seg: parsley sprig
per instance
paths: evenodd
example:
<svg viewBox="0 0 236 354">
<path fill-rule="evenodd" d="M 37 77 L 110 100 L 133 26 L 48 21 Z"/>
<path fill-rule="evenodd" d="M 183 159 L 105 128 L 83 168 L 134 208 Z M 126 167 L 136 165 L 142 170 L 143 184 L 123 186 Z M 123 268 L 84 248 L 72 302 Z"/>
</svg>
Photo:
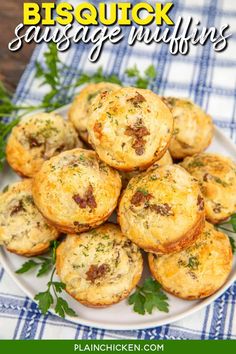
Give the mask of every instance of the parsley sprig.
<svg viewBox="0 0 236 354">
<path fill-rule="evenodd" d="M 217 226 L 218 229 L 225 231 L 232 234 L 235 233 L 236 233 L 236 213 L 234 214 L 233 214 L 227 222 L 222 223 L 218 225 Z M 230 242 L 233 254 L 236 250 L 236 242 L 234 238 L 232 236 L 228 235 Z M 231 229 L 229 228 L 231 226 Z M 226 226 L 230 226 L 228 227 Z"/>
<path fill-rule="evenodd" d="M 48 49 L 44 54 L 44 63 L 36 62 L 36 77 L 41 81 L 39 86 L 48 85 L 48 91 L 44 96 L 41 103 L 37 105 L 24 105 L 18 106 L 13 103 L 11 95 L 0 81 L 0 172 L 2 168 L 5 158 L 5 154 L 6 140 L 9 133 L 23 115 L 31 113 L 37 110 L 42 110 L 50 112 L 70 102 L 73 98 L 68 95 L 69 91 L 86 83 L 92 83 L 107 82 L 116 83 L 122 85 L 122 83 L 117 75 L 104 75 L 102 67 L 99 67 L 97 71 L 91 74 L 75 72 L 76 79 L 74 83 L 69 85 L 65 85 L 63 71 L 70 69 L 60 60 L 55 43 L 51 43 L 48 45 Z M 132 79 L 132 85 L 141 88 L 148 88 L 152 83 L 156 76 L 156 71 L 153 65 L 151 65 L 145 70 L 144 75 L 142 75 L 136 65 L 132 68 L 128 68 L 126 71 L 127 76 Z M 8 117 L 8 122 L 2 119 Z"/>
<path fill-rule="evenodd" d="M 125 72 L 129 78 L 132 78 L 133 80 L 132 84 L 136 87 L 145 89 L 149 87 L 153 82 L 157 75 L 155 67 L 152 65 L 148 66 L 146 70 L 144 71 L 144 75 L 142 75 L 136 65 L 135 64 L 133 68 L 128 68 Z"/>
<path fill-rule="evenodd" d="M 5 155 L 6 139 L 8 135 L 14 126 L 18 123 L 18 119 L 15 119 L 9 123 L 5 123 L 0 121 L 0 171 L 2 170 L 4 161 L 5 159 Z"/>
<path fill-rule="evenodd" d="M 48 93 L 44 96 L 42 102 L 42 106 L 46 109 L 54 110 L 70 102 L 72 98 L 70 97 L 66 97 L 66 93 L 67 93 L 69 89 L 78 87 L 86 83 L 95 82 L 93 83 L 103 82 L 103 81 L 121 84 L 121 82 L 116 75 L 107 76 L 103 74 L 103 70 L 100 66 L 96 72 L 89 75 L 85 73 L 75 72 L 75 75 L 79 77 L 76 79 L 75 83 L 68 85 L 64 85 L 64 75 L 62 75 L 62 70 L 69 70 L 68 66 L 63 63 L 60 59 L 58 53 L 57 48 L 55 43 L 49 43 L 48 47 L 48 51 L 44 52 L 44 66 L 36 60 L 36 77 L 42 79 L 41 86 L 47 84 L 50 89 Z"/>
<path fill-rule="evenodd" d="M 78 79 L 76 81 L 74 85 L 75 87 L 80 86 L 85 83 L 93 82 L 94 83 L 104 82 L 108 82 L 117 84 L 122 85 L 122 83 L 118 76 L 113 74 L 114 75 L 104 75 L 102 67 L 99 67 L 96 72 L 90 75 L 86 74 L 87 73 L 82 73 Z"/>
<path fill-rule="evenodd" d="M 54 304 L 54 303 L 56 299 L 55 311 L 60 317 L 64 318 L 66 314 L 70 316 L 77 316 L 75 311 L 71 308 L 69 306 L 67 302 L 61 297 L 58 294 L 62 292 L 65 288 L 65 284 L 61 282 L 53 281 L 53 278 L 56 270 L 54 266 L 49 282 L 47 283 L 47 287 L 46 291 L 42 292 L 39 293 L 35 295 L 34 299 L 38 301 L 38 305 L 40 309 L 43 314 L 46 314 L 50 307 Z"/>
<path fill-rule="evenodd" d="M 20 118 L 24 115 L 39 110 L 43 110 L 49 112 L 59 108 L 72 100 L 72 97 L 68 97 L 66 94 L 70 88 L 75 88 L 89 82 L 99 82 L 106 81 L 121 84 L 119 78 L 115 75 L 108 76 L 103 74 L 102 68 L 100 68 L 94 73 L 90 75 L 81 72 L 76 73 L 77 78 L 74 84 L 66 86 L 64 83 L 62 72 L 69 68 L 60 60 L 55 43 L 51 43 L 48 45 L 48 49 L 44 54 L 44 63 L 43 65 L 36 60 L 36 77 L 41 79 L 40 86 L 48 85 L 48 91 L 44 96 L 41 103 L 37 105 L 17 105 L 13 103 L 11 95 L 0 81 L 0 172 L 3 167 L 5 156 L 6 141 L 8 135 L 14 126 L 18 123 Z M 8 118 L 8 122 L 3 118 Z"/>
<path fill-rule="evenodd" d="M 39 269 L 37 273 L 37 277 L 44 275 L 53 269 L 55 263 L 56 257 L 56 249 L 59 243 L 57 240 L 53 240 L 50 245 L 50 249 L 48 257 L 40 256 L 34 258 L 36 259 L 31 259 L 24 263 L 16 272 L 18 274 L 22 274 L 36 268 L 40 268 Z"/>
<path fill-rule="evenodd" d="M 55 267 L 56 255 L 56 249 L 58 245 L 58 241 L 52 241 L 50 248 L 50 253 L 47 257 L 43 257 L 39 256 L 24 263 L 21 268 L 16 271 L 17 274 L 22 274 L 30 270 L 34 269 L 39 268 L 36 276 L 39 277 L 48 273 L 51 271 L 51 274 L 46 290 L 35 295 L 35 299 L 38 303 L 39 308 L 43 314 L 46 314 L 50 307 L 55 304 L 55 312 L 60 316 L 64 318 L 66 313 L 71 316 L 76 316 L 75 312 L 62 297 L 58 295 L 65 289 L 65 284 L 61 282 L 54 281 L 54 277 L 56 269 Z"/>
<path fill-rule="evenodd" d="M 150 315 L 155 308 L 159 310 L 159 311 L 168 312 L 169 310 L 168 298 L 162 290 L 161 285 L 156 281 L 153 278 L 149 277 L 144 282 L 142 286 L 137 286 L 136 291 L 129 297 L 128 302 L 131 305 L 133 305 L 133 310 L 143 316 L 146 312 Z"/>
<path fill-rule="evenodd" d="M 5 89 L 4 85 L 0 82 L 0 170 L 2 169 L 3 163 L 5 156 L 5 149 L 6 139 L 9 133 L 14 126 L 18 123 L 18 119 L 16 118 L 13 120 L 9 122 L 4 122 L 3 118 L 10 115 L 15 111 L 16 107 L 12 102 L 10 93 Z"/>
</svg>

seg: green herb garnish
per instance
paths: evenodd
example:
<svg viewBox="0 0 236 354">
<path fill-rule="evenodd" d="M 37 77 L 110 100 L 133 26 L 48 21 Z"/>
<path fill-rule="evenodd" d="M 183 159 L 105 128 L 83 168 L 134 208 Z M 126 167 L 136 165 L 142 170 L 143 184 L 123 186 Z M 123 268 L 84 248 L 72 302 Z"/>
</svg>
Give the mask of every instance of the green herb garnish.
<svg viewBox="0 0 236 354">
<path fill-rule="evenodd" d="M 217 225 L 216 228 L 231 233 L 236 233 L 236 213 L 232 215 L 228 221 Z M 232 250 L 233 253 L 235 253 L 236 249 L 236 244 L 235 239 L 231 236 L 228 235 Z M 227 226 L 230 226 L 231 224 L 232 229 L 227 228 Z"/>
<path fill-rule="evenodd" d="M 18 123 L 18 119 L 15 114 L 15 118 L 9 121 L 10 122 L 3 121 L 4 116 L 5 117 L 9 117 L 17 112 L 17 108 L 15 104 L 12 103 L 10 94 L 5 88 L 1 82 L 0 83 L 0 170 L 2 169 L 4 160 L 5 158 L 5 153 L 6 139 L 12 128 Z"/>
<path fill-rule="evenodd" d="M 105 76 L 101 67 L 96 72 L 89 75 L 77 72 L 78 78 L 75 83 L 67 86 L 64 85 L 64 81 L 62 73 L 67 67 L 59 58 L 55 42 L 48 45 L 48 50 L 44 54 L 44 65 L 38 62 L 35 63 L 36 67 L 36 77 L 42 80 L 41 85 L 49 85 L 49 90 L 45 95 L 39 105 L 31 106 L 28 105 L 18 106 L 13 103 L 11 95 L 5 88 L 3 84 L 0 81 L 0 170 L 2 169 L 5 158 L 5 154 L 6 140 L 13 127 L 18 123 L 20 118 L 24 115 L 32 112 L 36 110 L 43 110 L 49 112 L 59 108 L 72 100 L 72 97 L 68 97 L 66 94 L 70 88 L 75 88 L 83 84 L 91 82 L 100 82 L 104 81 L 122 84 L 116 75 Z M 8 118 L 8 122 L 2 120 L 4 118 Z"/>
<path fill-rule="evenodd" d="M 67 86 L 64 85 L 64 78 L 62 74 L 61 76 L 61 71 L 69 68 L 59 59 L 57 48 L 55 43 L 50 43 L 48 46 L 48 51 L 44 53 L 45 67 L 44 67 L 38 62 L 36 62 L 36 77 L 43 80 L 41 85 L 48 84 L 51 90 L 43 97 L 42 105 L 47 109 L 53 110 L 58 108 L 62 106 L 71 101 L 72 97 L 66 97 L 66 94 L 70 88 L 75 88 L 82 85 L 86 83 L 92 82 L 96 83 L 104 81 L 109 82 L 121 84 L 119 78 L 115 75 L 108 76 L 104 75 L 101 67 L 94 73 L 90 75 L 83 73 L 74 73 L 79 76 L 75 83 Z"/>
<path fill-rule="evenodd" d="M 129 297 L 128 302 L 131 305 L 133 305 L 133 310 L 138 313 L 142 315 L 146 313 L 151 314 L 156 307 L 159 311 L 168 312 L 169 310 L 168 298 L 162 290 L 161 285 L 156 281 L 153 278 L 149 277 L 144 282 L 142 286 L 137 286 L 136 291 Z"/>
<path fill-rule="evenodd" d="M 188 166 L 189 168 L 196 167 L 200 167 L 204 166 L 204 163 L 203 162 L 199 160 L 195 160 L 195 161 L 189 163 Z"/>
<path fill-rule="evenodd" d="M 230 236 L 228 236 L 229 238 L 230 244 L 232 249 L 232 253 L 235 253 L 236 249 L 236 244 L 234 238 Z"/>
<path fill-rule="evenodd" d="M 224 182 L 221 178 L 214 176 L 213 177 L 215 182 L 222 185 L 223 187 L 227 187 L 228 185 L 228 183 Z"/>
<path fill-rule="evenodd" d="M 193 270 L 197 270 L 200 263 L 199 262 L 198 258 L 195 256 L 190 256 L 190 259 L 189 257 L 188 262 L 186 266 L 187 267 Z"/>
<path fill-rule="evenodd" d="M 46 314 L 50 307 L 56 302 L 55 307 L 55 311 L 59 316 L 64 318 L 66 313 L 71 316 L 76 316 L 75 311 L 69 307 L 68 303 L 62 298 L 57 294 L 62 292 L 65 288 L 65 284 L 61 282 L 54 281 L 53 278 L 55 273 L 56 249 L 58 245 L 58 241 L 52 241 L 50 248 L 50 253 L 48 257 L 42 257 L 40 256 L 26 262 L 15 272 L 18 274 L 22 274 L 30 270 L 35 269 L 39 267 L 39 269 L 36 276 L 39 277 L 51 271 L 50 281 L 47 283 L 47 287 L 46 291 L 36 294 L 34 299 L 38 301 L 39 308 L 43 314 Z"/>
<path fill-rule="evenodd" d="M 55 311 L 60 317 L 64 318 L 66 314 L 70 316 L 76 316 L 75 312 L 62 297 L 58 296 L 58 294 L 62 292 L 65 288 L 66 286 L 65 284 L 61 282 L 53 281 L 54 274 L 56 269 L 54 268 L 51 275 L 49 282 L 47 283 L 47 287 L 46 291 L 42 292 L 39 293 L 35 295 L 34 299 L 38 301 L 38 305 L 40 309 L 43 314 L 46 314 L 50 307 L 54 304 L 54 303 L 56 299 Z"/>
<path fill-rule="evenodd" d="M 55 240 L 51 242 L 50 247 L 50 252 L 48 257 L 39 256 L 24 263 L 16 272 L 17 274 L 21 274 L 27 272 L 32 269 L 39 268 L 37 275 L 37 277 L 39 277 L 47 273 L 53 269 L 55 262 L 56 253 L 56 249 L 58 245 L 58 241 Z"/>
<path fill-rule="evenodd" d="M 138 192 L 142 193 L 144 196 L 147 196 L 149 193 L 146 189 L 142 188 L 138 188 L 137 191 Z"/>
<path fill-rule="evenodd" d="M 12 129 L 19 121 L 21 117 L 36 110 L 41 110 L 50 112 L 70 102 L 74 98 L 68 95 L 69 90 L 87 83 L 111 82 L 121 85 L 123 85 L 117 75 L 105 75 L 101 66 L 95 73 L 90 74 L 75 72 L 75 76 L 77 76 L 75 83 L 65 86 L 63 71 L 68 70 L 68 66 L 61 61 L 58 54 L 57 48 L 55 43 L 49 43 L 48 49 L 44 54 L 44 63 L 36 61 L 36 77 L 41 80 L 40 86 L 47 85 L 49 89 L 39 105 L 31 106 L 27 105 L 19 106 L 14 104 L 10 93 L 6 90 L 0 81 L 0 170 L 2 169 L 5 158 L 5 154 L 6 140 L 8 135 Z M 153 81 L 156 76 L 156 72 L 154 66 L 152 65 L 145 70 L 144 76 L 142 76 L 136 66 L 126 71 L 128 77 L 130 77 L 134 79 L 133 85 L 141 88 L 147 88 Z M 2 120 L 8 116 L 8 122 Z"/>
<path fill-rule="evenodd" d="M 196 256 L 190 255 L 189 260 L 188 258 L 188 262 L 185 261 L 181 259 L 178 260 L 178 265 L 180 266 L 184 266 L 182 267 L 188 268 L 192 270 L 197 270 L 200 263 L 199 262 L 198 258 Z"/>
<path fill-rule="evenodd" d="M 133 78 L 133 86 L 138 87 L 136 88 L 141 88 L 145 89 L 150 86 L 153 82 L 157 75 L 155 68 L 153 65 L 151 65 L 145 70 L 144 75 L 142 75 L 136 65 L 135 64 L 133 68 L 128 68 L 125 72 L 129 78 Z"/>
</svg>

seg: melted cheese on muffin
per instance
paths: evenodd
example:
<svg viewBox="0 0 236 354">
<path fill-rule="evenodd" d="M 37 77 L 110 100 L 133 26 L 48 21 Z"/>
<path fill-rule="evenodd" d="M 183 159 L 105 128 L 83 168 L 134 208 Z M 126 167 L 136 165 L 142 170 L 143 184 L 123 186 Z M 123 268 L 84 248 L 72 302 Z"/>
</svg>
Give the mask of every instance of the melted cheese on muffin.
<svg viewBox="0 0 236 354">
<path fill-rule="evenodd" d="M 35 206 L 32 195 L 32 181 L 28 179 L 13 184 L 6 188 L 0 195 L 0 243 L 6 247 L 9 251 L 26 256 L 33 256 L 47 251 L 51 241 L 56 239 L 59 235 L 58 231 L 53 227 L 48 225 L 43 217 Z"/>
<path fill-rule="evenodd" d="M 80 91 L 80 93 L 75 97 L 69 110 L 68 116 L 70 120 L 79 134 L 79 135 L 87 144 L 88 140 L 87 123 L 90 112 L 91 106 L 96 96 L 103 92 L 108 92 L 113 91 L 119 89 L 119 85 L 106 82 L 99 82 L 101 83 L 90 84 Z"/>
<path fill-rule="evenodd" d="M 173 158 L 177 159 L 181 159 L 187 156 L 190 156 L 196 153 L 198 153 L 206 149 L 209 145 L 212 139 L 213 135 L 213 123 L 211 117 L 204 112 L 201 108 L 187 99 L 183 99 L 170 97 L 162 97 L 163 101 L 167 104 L 173 115 L 174 121 L 174 127 L 173 136 L 170 142 L 169 149 L 171 154 Z"/>
<path fill-rule="evenodd" d="M 217 154 L 207 153 L 201 153 L 187 158 L 182 162 L 182 166 L 192 175 L 197 179 L 205 200 L 206 214 L 206 219 L 213 223 L 218 223 L 226 219 L 236 211 L 236 164 L 230 159 Z"/>
<path fill-rule="evenodd" d="M 98 159 L 97 154 L 93 151 L 81 149 L 75 149 L 63 153 L 45 162 L 38 174 L 35 175 L 33 186 L 33 194 L 36 205 L 48 221 L 63 231 L 67 232 L 80 232 L 96 226 L 104 222 L 116 207 L 121 188 L 121 179 L 118 172 L 114 170 Z"/>
<path fill-rule="evenodd" d="M 147 251 L 159 253 L 169 253 L 176 252 L 189 246 L 198 236 L 204 225 L 204 205 L 198 184 L 184 169 L 177 165 L 169 165 L 156 168 L 131 179 L 126 189 L 123 194 L 119 205 L 118 218 L 123 233 L 140 247 Z"/>
<path fill-rule="evenodd" d="M 172 134 L 173 120 L 171 113 L 167 107 L 156 94 L 151 91 L 128 87 L 125 87 L 113 92 L 107 93 L 103 93 L 96 98 L 91 108 L 91 112 L 88 122 L 89 141 L 96 151 L 101 159 L 116 169 L 127 171 L 131 171 L 140 168 L 146 168 L 162 157 L 167 149 Z"/>
<path fill-rule="evenodd" d="M 41 167 L 44 161 L 63 151 L 72 149 L 76 147 L 82 146 L 72 125 L 57 114 L 53 113 L 38 113 L 31 116 L 27 116 L 21 119 L 17 126 L 13 128 L 8 140 L 6 150 L 7 161 L 16 172 L 23 176 L 32 177 Z"/>
<path fill-rule="evenodd" d="M 211 295 L 221 288 L 226 281 L 232 268 L 232 252 L 229 239 L 226 235 L 218 231 L 210 224 L 206 222 L 206 226 L 198 239 L 192 246 L 180 252 L 168 255 L 157 256 L 150 253 L 148 258 L 151 271 L 154 277 L 162 286 L 165 290 L 178 297 L 190 300 L 203 298 Z"/>
<path fill-rule="evenodd" d="M 76 299 L 87 306 L 98 307 L 104 307 L 120 301 L 129 295 L 140 279 L 143 268 L 142 256 L 139 248 L 123 235 L 117 225 L 107 223 L 91 231 L 78 235 L 68 235 L 65 241 L 61 243 L 57 250 L 56 264 L 57 272 L 62 282 L 66 284 L 66 291 Z"/>
</svg>

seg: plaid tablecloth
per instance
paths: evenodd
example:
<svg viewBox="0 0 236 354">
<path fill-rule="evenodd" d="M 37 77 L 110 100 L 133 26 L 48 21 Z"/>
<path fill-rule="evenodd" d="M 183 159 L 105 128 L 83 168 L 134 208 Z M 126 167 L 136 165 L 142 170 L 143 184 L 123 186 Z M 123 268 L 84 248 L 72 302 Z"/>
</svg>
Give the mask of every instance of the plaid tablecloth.
<svg viewBox="0 0 236 354">
<path fill-rule="evenodd" d="M 236 58 L 236 38 L 234 34 L 229 40 L 228 48 L 223 53 L 215 53 L 210 44 L 193 47 L 187 56 L 178 55 L 173 57 L 168 51 L 168 46 L 163 44 L 157 44 L 146 46 L 139 44 L 133 47 L 129 47 L 124 40 L 117 45 L 110 45 L 106 44 L 99 62 L 93 65 L 87 60 L 89 45 L 73 45 L 69 51 L 61 55 L 69 69 L 62 72 L 66 86 L 75 80 L 75 71 L 80 70 L 90 73 L 94 71 L 102 64 L 105 74 L 115 73 L 128 84 L 130 83 L 124 75 L 125 68 L 134 66 L 135 62 L 141 70 L 152 63 L 155 67 L 158 73 L 152 89 L 160 94 L 190 97 L 212 115 L 215 123 L 222 128 L 227 135 L 236 141 L 236 126 L 235 117 L 236 97 L 235 80 Z M 112 331 L 90 328 L 72 323 L 50 314 L 42 316 L 36 305 L 20 291 L 4 270 L 0 266 L 0 339 L 46 339 L 87 338 L 91 339 L 110 338 L 173 339 L 236 339 L 236 315 L 235 311 L 236 299 L 236 283 L 211 305 L 195 314 L 173 324 L 146 330 L 128 331 Z M 174 18 L 181 16 L 185 18 L 192 16 L 201 20 L 202 25 L 219 27 L 224 24 L 230 24 L 230 31 L 235 34 L 236 24 L 236 0 L 180 0 L 174 2 L 175 6 L 171 13 Z M 15 99 L 18 103 L 26 102 L 39 103 L 47 88 L 38 86 L 38 82 L 35 78 L 35 60 L 42 61 L 42 55 L 46 49 L 46 45 L 40 45 L 36 49 L 21 79 L 16 92 Z M 62 94 L 73 95 L 72 90 Z"/>
</svg>

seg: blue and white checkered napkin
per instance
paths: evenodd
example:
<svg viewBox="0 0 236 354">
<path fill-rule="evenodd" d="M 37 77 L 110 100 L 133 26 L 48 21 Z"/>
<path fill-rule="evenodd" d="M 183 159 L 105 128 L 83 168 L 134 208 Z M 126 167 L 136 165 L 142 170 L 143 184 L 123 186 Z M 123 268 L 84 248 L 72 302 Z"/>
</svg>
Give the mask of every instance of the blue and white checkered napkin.
<svg viewBox="0 0 236 354">
<path fill-rule="evenodd" d="M 85 72 L 93 72 L 102 64 L 106 74 L 115 73 L 124 81 L 124 72 L 127 67 L 131 67 L 136 63 L 140 69 L 145 68 L 152 63 L 156 68 L 158 75 L 153 85 L 152 89 L 160 94 L 190 97 L 212 115 L 216 124 L 222 128 L 229 137 L 236 141 L 236 124 L 235 120 L 236 94 L 235 84 L 236 52 L 236 39 L 233 35 L 229 40 L 228 49 L 221 53 L 215 53 L 210 45 L 193 47 L 187 56 L 174 56 L 169 53 L 167 45 L 157 44 L 144 47 L 139 44 L 133 47 L 129 47 L 125 40 L 117 45 L 110 46 L 106 44 L 99 62 L 93 65 L 87 60 L 89 45 L 73 45 L 70 50 L 61 55 L 70 69 L 63 72 L 65 85 L 71 84 L 75 77 L 75 70 L 81 70 Z M 17 287 L 2 268 L 0 268 L 0 339 L 13 339 L 67 339 L 82 338 L 87 339 L 114 338 L 171 339 L 236 339 L 236 283 L 211 305 L 195 314 L 173 324 L 146 330 L 128 331 L 112 331 L 89 328 L 72 323 L 50 314 L 43 316 L 38 309 L 36 304 L 26 297 Z M 174 2 L 175 6 L 171 13 L 175 18 L 179 16 L 200 18 L 202 25 L 219 27 L 224 24 L 230 23 L 232 33 L 236 31 L 236 2 L 232 0 L 180 0 Z M 43 45 L 37 47 L 24 73 L 18 86 L 15 98 L 18 103 L 27 102 L 38 103 L 45 92 L 45 87 L 38 87 L 38 81 L 34 78 L 35 68 L 34 64 L 36 59 L 41 61 L 42 56 L 47 47 Z M 66 94 L 72 95 L 73 91 Z"/>
</svg>

